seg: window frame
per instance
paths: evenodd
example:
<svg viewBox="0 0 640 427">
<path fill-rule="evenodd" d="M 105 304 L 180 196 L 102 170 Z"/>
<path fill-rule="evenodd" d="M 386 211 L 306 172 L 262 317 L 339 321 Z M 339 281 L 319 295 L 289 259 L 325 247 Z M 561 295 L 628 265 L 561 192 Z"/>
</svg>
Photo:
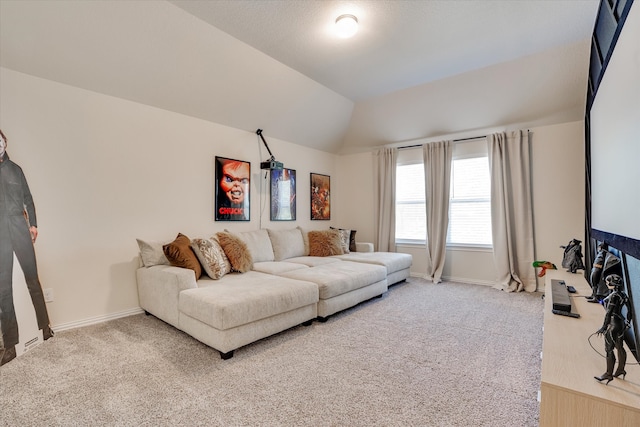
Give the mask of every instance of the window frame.
<svg viewBox="0 0 640 427">
<path fill-rule="evenodd" d="M 488 159 L 488 149 L 486 137 L 479 137 L 459 143 L 455 143 L 452 161 L 470 158 L 484 157 Z M 402 151 L 396 162 L 396 172 L 399 167 L 418 164 L 424 168 L 421 146 L 416 146 Z M 446 250 L 461 250 L 485 252 L 493 250 L 493 242 L 489 244 L 459 243 L 454 243 L 446 241 Z M 399 238 L 396 234 L 395 244 L 407 246 L 422 247 L 426 247 L 426 239 L 415 239 Z M 396 222 L 395 226 L 397 227 L 397 209 L 398 201 L 396 196 L 394 209 L 396 209 Z M 451 185 L 453 185 L 453 177 L 451 177 Z M 451 207 L 451 197 L 448 205 Z M 422 203 L 426 205 L 426 201 L 423 199 Z M 491 204 L 491 195 L 488 200 Z M 448 236 L 449 230 L 446 231 Z"/>
<path fill-rule="evenodd" d="M 412 156 L 412 158 L 406 160 L 402 160 L 398 159 L 396 163 L 396 188 L 398 184 L 397 179 L 397 171 L 399 167 L 403 166 L 420 165 L 424 172 L 424 167 L 420 151 L 420 158 L 416 158 Z M 416 239 L 398 238 L 396 233 L 395 241 L 396 245 L 400 244 L 407 245 L 419 245 L 426 246 L 426 229 L 425 231 L 425 239 Z M 396 210 L 396 224 L 394 224 L 397 233 L 397 207 L 398 203 L 397 194 L 396 192 L 396 197 L 394 209 Z M 422 204 L 426 206 L 426 202 L 424 196 L 424 191 L 422 194 Z M 413 202 L 411 203 L 403 203 L 407 205 L 412 204 L 417 204 L 421 202 Z M 426 216 L 425 218 L 425 228 L 426 226 Z"/>
<path fill-rule="evenodd" d="M 452 242 L 448 242 L 449 233 L 449 229 L 451 222 L 452 191 L 450 191 L 449 204 L 449 222 L 448 226 L 446 248 L 492 249 L 493 249 L 493 240 L 491 244 L 466 243 Z M 471 152 L 473 153 L 468 153 L 456 155 L 452 158 L 451 181 L 450 185 L 453 187 L 453 162 L 457 160 L 462 160 L 476 158 L 486 158 L 488 163 L 488 152 Z M 491 210 L 491 195 L 490 193 L 487 199 L 473 199 L 478 201 L 480 200 L 489 202 L 489 206 Z M 465 199 L 466 202 L 472 201 L 469 199 Z M 491 219 L 491 211 L 490 213 L 490 221 Z M 490 172 L 490 165 L 489 167 L 489 174 Z"/>
</svg>

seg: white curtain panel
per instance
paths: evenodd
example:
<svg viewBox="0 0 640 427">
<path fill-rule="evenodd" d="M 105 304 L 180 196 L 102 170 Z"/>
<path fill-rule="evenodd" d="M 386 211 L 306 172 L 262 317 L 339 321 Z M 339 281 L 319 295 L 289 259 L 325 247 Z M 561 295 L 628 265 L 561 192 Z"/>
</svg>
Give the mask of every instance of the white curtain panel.
<svg viewBox="0 0 640 427">
<path fill-rule="evenodd" d="M 536 288 L 535 271 L 532 266 L 534 259 L 533 213 L 532 206 L 530 152 L 530 132 L 521 130 L 509 133 L 496 133 L 487 137 L 491 178 L 491 199 L 493 247 L 497 278 L 496 288 L 511 292 L 534 292 Z"/>
<path fill-rule="evenodd" d="M 449 204 L 451 169 L 453 146 L 453 141 L 441 141 L 423 145 L 423 160 L 425 175 L 426 227 L 427 232 L 426 241 L 426 256 L 427 266 L 424 278 L 435 283 L 440 283 L 445 260 L 446 248 L 446 241 L 449 219 Z"/>
<path fill-rule="evenodd" d="M 376 233 L 374 239 L 374 244 L 377 251 L 388 252 L 395 252 L 395 202 L 396 170 L 397 148 L 384 148 L 373 152 L 374 161 L 374 187 L 375 221 Z"/>
</svg>

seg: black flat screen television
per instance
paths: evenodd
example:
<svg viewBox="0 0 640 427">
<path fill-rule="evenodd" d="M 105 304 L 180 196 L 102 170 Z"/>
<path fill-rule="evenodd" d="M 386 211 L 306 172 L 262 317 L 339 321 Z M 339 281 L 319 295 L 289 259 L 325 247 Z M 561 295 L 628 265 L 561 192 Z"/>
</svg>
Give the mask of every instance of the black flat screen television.
<svg viewBox="0 0 640 427">
<path fill-rule="evenodd" d="M 625 290 L 630 299 L 630 304 L 632 308 L 632 313 L 636 314 L 640 314 L 640 260 L 634 258 L 626 255 L 622 254 L 623 271 L 625 279 Z M 640 331 L 639 327 L 640 323 L 638 316 L 633 316 L 631 328 L 625 332 L 625 343 L 640 364 Z M 626 311 L 622 314 L 626 317 Z"/>
<path fill-rule="evenodd" d="M 590 239 L 588 261 L 593 260 L 598 243 L 604 242 L 622 258 L 625 291 L 630 298 L 632 314 L 634 318 L 625 338 L 626 342 L 636 359 L 640 362 L 640 333 L 638 316 L 640 316 L 640 60 L 640 5 L 630 0 L 602 0 L 593 32 L 586 119 L 587 193 L 587 219 L 586 230 Z"/>
</svg>

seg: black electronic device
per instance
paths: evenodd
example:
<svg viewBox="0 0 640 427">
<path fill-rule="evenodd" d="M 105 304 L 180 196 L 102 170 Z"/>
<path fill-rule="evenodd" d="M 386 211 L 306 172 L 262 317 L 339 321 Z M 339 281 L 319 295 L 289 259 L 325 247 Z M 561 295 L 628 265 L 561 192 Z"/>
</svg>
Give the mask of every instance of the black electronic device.
<svg viewBox="0 0 640 427">
<path fill-rule="evenodd" d="M 572 312 L 572 302 L 570 297 L 568 288 L 565 282 L 561 280 L 551 279 L 552 303 L 552 313 L 558 315 L 576 318 L 580 318 L 580 314 Z"/>
<path fill-rule="evenodd" d="M 575 287 L 574 287 L 570 285 L 567 286 L 567 291 L 570 293 L 576 293 L 576 291 Z"/>
<path fill-rule="evenodd" d="M 566 316 L 576 318 L 580 318 L 580 314 L 567 311 L 559 310 L 552 309 L 552 313 L 558 315 Z"/>
<path fill-rule="evenodd" d="M 262 134 L 263 130 L 261 129 L 257 129 L 256 134 L 260 137 L 266 148 L 270 156 L 269 160 L 260 163 L 261 170 L 283 170 L 283 163 L 276 161 L 274 156 L 271 151 L 265 139 Z"/>
<path fill-rule="evenodd" d="M 629 111 L 638 111 L 640 100 L 636 95 L 640 86 L 638 73 L 629 72 L 629 68 L 640 51 L 640 46 L 637 41 L 638 20 L 629 12 L 638 5 L 632 1 L 621 2 L 601 1 L 591 39 L 592 44 L 587 92 L 587 114 L 585 118 L 585 147 L 587 170 L 587 217 L 586 231 L 589 238 L 584 249 L 589 249 L 585 255 L 587 270 L 592 268 L 598 244 L 604 243 L 622 259 L 625 291 L 629 298 L 630 327 L 625 331 L 625 341 L 636 359 L 640 362 L 640 229 L 638 225 L 637 214 L 640 204 L 637 187 L 638 177 L 637 156 L 630 155 L 637 149 L 637 119 Z M 619 18 L 611 22 L 612 10 Z"/>
<path fill-rule="evenodd" d="M 564 281 L 552 279 L 551 284 L 553 310 L 558 310 L 562 311 L 571 312 L 572 304 Z"/>
<path fill-rule="evenodd" d="M 274 161 L 268 161 L 262 162 L 261 161 L 260 166 L 262 170 L 266 169 L 273 170 L 282 170 L 283 168 L 283 164 L 284 163 L 273 160 Z"/>
</svg>

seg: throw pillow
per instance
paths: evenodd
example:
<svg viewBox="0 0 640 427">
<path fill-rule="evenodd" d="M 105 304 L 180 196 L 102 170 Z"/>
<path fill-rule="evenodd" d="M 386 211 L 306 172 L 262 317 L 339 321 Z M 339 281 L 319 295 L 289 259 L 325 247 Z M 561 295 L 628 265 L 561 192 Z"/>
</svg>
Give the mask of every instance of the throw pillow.
<svg viewBox="0 0 640 427">
<path fill-rule="evenodd" d="M 216 236 L 221 246 L 229 260 L 233 271 L 244 273 L 251 270 L 253 266 L 253 260 L 246 243 L 236 236 L 228 232 L 218 232 Z"/>
<path fill-rule="evenodd" d="M 299 227 L 287 230 L 275 230 L 269 229 L 267 230 L 273 247 L 275 261 L 281 261 L 290 258 L 302 256 L 306 255 L 304 241 Z"/>
<path fill-rule="evenodd" d="M 143 265 L 146 267 L 150 267 L 154 265 L 170 265 L 169 261 L 166 257 L 163 251 L 163 243 L 159 242 L 144 241 L 140 239 L 136 239 L 138 244 Z"/>
<path fill-rule="evenodd" d="M 217 240 L 213 239 L 205 239 L 197 238 L 192 240 L 191 245 L 206 274 L 213 279 L 219 279 L 231 271 L 231 265 L 226 255 Z"/>
<path fill-rule="evenodd" d="M 202 276 L 202 268 L 194 252 L 191 247 L 191 243 L 189 238 L 183 234 L 179 233 L 175 240 L 172 242 L 163 246 L 163 251 L 171 265 L 184 268 L 192 269 L 195 273 L 197 280 Z"/>
<path fill-rule="evenodd" d="M 308 233 L 309 245 L 309 255 L 312 256 L 321 256 L 320 257 L 343 254 L 341 243 L 341 239 L 339 230 L 333 230 L 311 231 Z"/>
<path fill-rule="evenodd" d="M 345 229 L 339 229 L 341 243 L 341 247 L 343 251 L 343 253 L 347 254 L 350 252 L 349 247 L 350 238 L 351 230 Z"/>
<path fill-rule="evenodd" d="M 264 229 L 260 229 L 258 230 L 232 233 L 234 235 L 242 240 L 247 246 L 252 258 L 253 262 L 274 261 L 274 253 L 268 232 Z M 231 233 L 228 229 L 225 232 Z"/>
<path fill-rule="evenodd" d="M 348 251 L 345 251 L 345 253 L 353 252 L 357 252 L 356 238 L 355 238 L 357 230 L 355 230 L 351 229 L 346 231 L 350 231 L 348 241 Z M 329 228 L 334 229 L 334 226 Z M 337 229 L 340 230 L 345 230 L 343 229 Z"/>
<path fill-rule="evenodd" d="M 304 248 L 304 255 L 309 255 L 309 245 L 308 234 L 308 230 L 301 228 L 303 227 L 298 226 L 295 228 L 299 229 L 302 235 Z"/>
</svg>

